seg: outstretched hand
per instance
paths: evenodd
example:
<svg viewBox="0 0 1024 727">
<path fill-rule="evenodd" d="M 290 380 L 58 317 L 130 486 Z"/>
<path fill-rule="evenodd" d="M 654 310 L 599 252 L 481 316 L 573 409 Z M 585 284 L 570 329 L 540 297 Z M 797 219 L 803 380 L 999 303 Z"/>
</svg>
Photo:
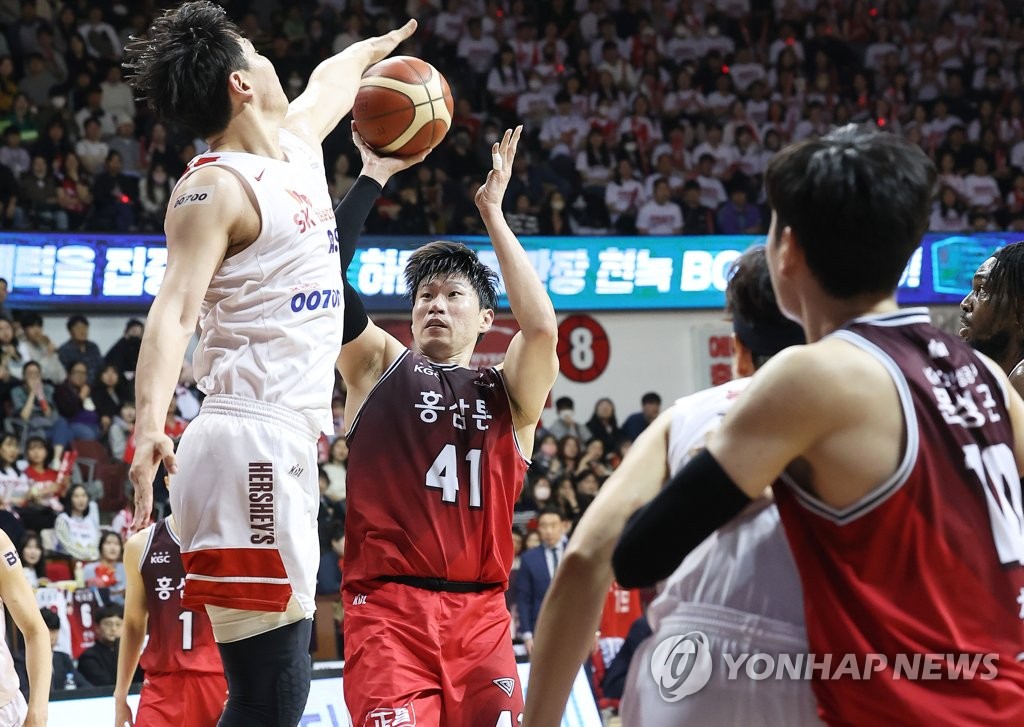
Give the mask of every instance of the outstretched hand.
<svg viewBox="0 0 1024 727">
<path fill-rule="evenodd" d="M 380 155 L 367 144 L 356 130 L 353 121 L 352 128 L 352 135 L 353 141 L 360 154 L 362 162 L 361 174 L 370 177 L 379 183 L 382 188 L 391 176 L 407 169 L 423 161 L 431 153 L 432 147 L 417 155 L 407 157 L 389 156 Z"/>
<path fill-rule="evenodd" d="M 365 39 L 353 44 L 346 51 L 357 52 L 355 53 L 366 51 L 367 67 L 382 60 L 394 51 L 396 47 L 413 35 L 417 27 L 416 19 L 411 19 L 401 27 L 393 30 L 384 35 Z"/>
<path fill-rule="evenodd" d="M 475 202 L 478 208 L 482 212 L 487 208 L 500 208 L 511 176 L 514 159 L 523 126 L 519 125 L 513 130 L 506 130 L 500 142 L 495 142 L 492 146 L 492 170 L 488 173 L 485 183 L 476 191 Z"/>
</svg>

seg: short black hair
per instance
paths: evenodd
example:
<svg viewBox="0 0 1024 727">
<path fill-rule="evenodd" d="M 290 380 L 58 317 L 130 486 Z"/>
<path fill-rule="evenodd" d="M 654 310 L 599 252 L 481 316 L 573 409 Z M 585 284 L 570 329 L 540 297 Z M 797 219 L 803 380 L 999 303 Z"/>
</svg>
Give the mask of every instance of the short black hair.
<svg viewBox="0 0 1024 727">
<path fill-rule="evenodd" d="M 558 516 L 560 520 L 566 520 L 566 513 L 560 508 L 548 505 L 537 512 L 537 522 L 545 515 L 554 515 Z"/>
<path fill-rule="evenodd" d="M 928 223 L 937 172 L 930 158 L 917 146 L 896 135 L 849 124 L 820 138 L 801 141 L 778 152 L 766 171 L 766 194 L 776 217 L 775 235 L 780 235 L 784 227 L 790 227 L 812 273 L 825 292 L 837 298 L 848 298 L 867 293 L 892 294 L 913 252 L 917 249 Z"/>
<path fill-rule="evenodd" d="M 661 404 L 662 402 L 660 395 L 655 392 L 647 392 L 642 396 L 641 401 L 641 405 L 650 404 Z"/>
<path fill-rule="evenodd" d="M 759 368 L 773 355 L 788 346 L 805 342 L 801 326 L 785 317 L 778 307 L 763 246 L 752 246 L 731 264 L 726 292 L 726 309 L 732 318 L 734 331 L 737 337 L 751 352 L 755 368 Z"/>
<path fill-rule="evenodd" d="M 145 37 L 132 37 L 125 50 L 124 66 L 127 72 L 127 82 L 161 119 L 183 124 L 203 138 L 207 138 L 227 127 L 232 115 L 232 107 L 227 85 L 231 73 L 249 67 L 241 44 L 242 32 L 227 16 L 223 8 L 207 0 L 196 0 L 166 11 L 154 20 Z"/>
<path fill-rule="evenodd" d="M 424 282 L 439 277 L 445 279 L 460 276 L 465 277 L 477 294 L 482 309 L 495 309 L 497 305 L 497 288 L 498 276 L 493 270 L 481 263 L 474 251 L 462 243 L 446 241 L 434 241 L 424 245 L 411 254 L 404 272 L 407 296 L 414 302 L 420 285 Z"/>
<path fill-rule="evenodd" d="M 115 617 L 123 619 L 123 607 L 117 604 L 112 603 L 102 607 L 96 612 L 96 623 L 99 624 L 105 619 Z"/>
<path fill-rule="evenodd" d="M 83 323 L 88 326 L 89 324 L 88 319 L 84 315 L 78 314 L 74 314 L 67 319 L 66 326 L 69 332 L 76 324 Z"/>
<path fill-rule="evenodd" d="M 1006 245 L 996 250 L 991 256 L 997 261 L 988 273 L 987 287 L 997 308 L 1003 316 L 1012 316 L 1018 335 L 1024 335 L 1024 240 Z"/>
<path fill-rule="evenodd" d="M 568 409 L 574 409 L 574 402 L 569 396 L 563 396 L 556 399 L 555 404 L 556 411 Z"/>
<path fill-rule="evenodd" d="M 53 611 L 47 608 L 41 608 L 40 613 L 45 624 L 48 630 L 53 631 L 60 630 L 61 624 L 59 616 Z"/>
<path fill-rule="evenodd" d="M 23 328 L 35 326 L 42 327 L 43 325 L 43 320 L 40 314 L 32 311 L 24 312 L 20 317 L 20 321 Z"/>
</svg>

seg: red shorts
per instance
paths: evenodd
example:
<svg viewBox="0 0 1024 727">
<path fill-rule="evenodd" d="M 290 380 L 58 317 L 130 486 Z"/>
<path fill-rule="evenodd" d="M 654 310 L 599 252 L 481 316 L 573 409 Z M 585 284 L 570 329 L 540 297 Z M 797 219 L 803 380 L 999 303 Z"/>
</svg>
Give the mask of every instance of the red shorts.
<svg viewBox="0 0 1024 727">
<path fill-rule="evenodd" d="M 185 671 L 170 673 L 146 673 L 135 721 L 135 727 L 215 727 L 223 711 L 228 694 L 227 685 L 224 674 Z"/>
<path fill-rule="evenodd" d="M 521 718 L 523 698 L 511 641 L 511 624 L 503 593 L 498 590 L 467 594 L 430 591 L 394 583 L 355 584 L 343 590 L 345 651 L 344 685 L 346 702 L 355 727 L 377 727 L 395 724 L 404 727 L 515 727 Z"/>
</svg>

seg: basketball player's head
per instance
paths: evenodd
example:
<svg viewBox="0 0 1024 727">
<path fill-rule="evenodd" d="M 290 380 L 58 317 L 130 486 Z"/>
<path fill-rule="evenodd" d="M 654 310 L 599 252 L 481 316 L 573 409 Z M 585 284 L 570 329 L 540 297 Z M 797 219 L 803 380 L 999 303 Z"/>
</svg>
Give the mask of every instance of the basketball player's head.
<svg viewBox="0 0 1024 727">
<path fill-rule="evenodd" d="M 973 277 L 972 288 L 961 303 L 962 312 L 960 334 L 971 346 L 992 358 L 1001 365 L 1013 367 L 1024 350 L 1024 270 L 1024 242 L 1017 242 L 998 249 L 980 265 Z"/>
<path fill-rule="evenodd" d="M 133 37 L 125 50 L 124 62 L 128 83 L 160 118 L 182 124 L 207 140 L 224 131 L 235 116 L 246 109 L 271 117 L 283 118 L 288 102 L 271 62 L 258 54 L 236 25 L 227 18 L 224 8 L 206 0 L 185 3 L 158 16 L 142 38 Z"/>
<path fill-rule="evenodd" d="M 491 327 L 497 302 L 497 274 L 479 260 L 476 253 L 462 243 L 437 241 L 421 246 L 410 257 L 405 270 L 406 291 L 412 300 L 412 329 L 414 339 L 420 352 L 435 360 L 445 360 L 466 351 L 472 351 L 478 341 Z"/>
<path fill-rule="evenodd" d="M 908 260 L 918 246 L 928 223 L 936 174 L 935 166 L 919 147 L 893 134 L 849 125 L 820 138 L 806 140 L 785 148 L 774 157 L 766 172 L 766 193 L 773 212 L 767 250 L 781 309 L 793 318 L 798 317 L 802 289 L 814 287 L 828 297 L 871 304 L 893 295 Z"/>
<path fill-rule="evenodd" d="M 733 361 L 734 375 L 740 377 L 749 376 L 772 356 L 788 346 L 805 343 L 804 334 L 800 326 L 784 316 L 777 305 L 764 246 L 750 248 L 732 263 L 726 293 L 726 309 L 732 318 L 734 351 Z"/>
</svg>

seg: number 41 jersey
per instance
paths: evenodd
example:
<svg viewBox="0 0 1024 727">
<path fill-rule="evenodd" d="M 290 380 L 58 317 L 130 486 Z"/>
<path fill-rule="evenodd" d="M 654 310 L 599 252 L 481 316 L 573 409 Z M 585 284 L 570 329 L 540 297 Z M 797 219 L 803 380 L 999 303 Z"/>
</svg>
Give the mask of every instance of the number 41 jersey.
<svg viewBox="0 0 1024 727">
<path fill-rule="evenodd" d="M 514 504 L 518 497 L 528 463 L 516 440 L 509 400 L 501 373 L 496 368 L 473 370 L 457 366 L 436 364 L 419 354 L 406 349 L 372 389 L 350 426 L 347 477 L 346 557 L 343 571 L 345 586 L 386 576 L 415 576 L 463 582 L 506 584 L 513 559 L 511 524 Z"/>
</svg>

